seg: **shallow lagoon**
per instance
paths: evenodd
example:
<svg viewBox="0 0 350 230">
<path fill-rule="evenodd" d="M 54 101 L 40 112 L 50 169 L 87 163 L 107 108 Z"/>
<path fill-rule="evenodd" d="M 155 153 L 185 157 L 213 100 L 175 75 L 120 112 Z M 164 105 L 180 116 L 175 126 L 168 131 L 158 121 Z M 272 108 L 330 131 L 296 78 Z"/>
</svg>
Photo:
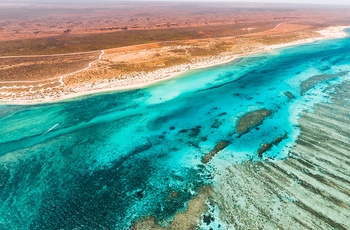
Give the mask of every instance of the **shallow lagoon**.
<svg viewBox="0 0 350 230">
<path fill-rule="evenodd" d="M 142 217 L 151 215 L 164 224 L 193 197 L 201 186 L 212 183 L 217 168 L 252 160 L 282 159 L 288 156 L 289 149 L 293 146 L 299 133 L 298 118 L 302 111 L 311 109 L 316 103 L 327 100 L 331 92 L 327 86 L 350 78 L 350 38 L 312 43 L 247 57 L 235 62 L 200 70 L 191 71 L 181 76 L 142 89 L 86 96 L 67 101 L 44 105 L 24 106 L 0 106 L 0 229 L 53 229 L 57 228 L 70 229 L 78 227 L 127 229 L 132 222 Z M 243 135 L 235 131 L 240 117 L 250 112 L 266 108 L 273 113 Z M 343 73 L 329 80 L 319 83 L 302 95 L 301 83 L 314 76 Z M 213 149 L 221 141 L 228 141 L 228 146 L 221 151 L 207 164 L 201 164 L 202 157 Z M 271 143 L 284 134 L 286 138 L 259 157 L 258 151 L 262 144 Z M 177 196 L 169 200 L 169 194 L 175 191 Z M 287 92 L 296 98 L 287 97 Z"/>
</svg>

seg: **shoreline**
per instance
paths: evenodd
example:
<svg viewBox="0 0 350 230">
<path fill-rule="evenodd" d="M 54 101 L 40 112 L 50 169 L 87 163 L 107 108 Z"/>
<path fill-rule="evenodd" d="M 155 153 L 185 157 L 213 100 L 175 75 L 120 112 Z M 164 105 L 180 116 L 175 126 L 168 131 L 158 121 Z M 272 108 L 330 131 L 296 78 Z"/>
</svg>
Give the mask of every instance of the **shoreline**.
<svg viewBox="0 0 350 230">
<path fill-rule="evenodd" d="M 143 88 L 173 78 L 180 77 L 190 71 L 208 68 L 215 66 L 226 64 L 247 56 L 271 51 L 283 48 L 312 43 L 317 41 L 350 37 L 344 30 L 350 27 L 350 26 L 333 26 L 314 31 L 320 34 L 318 37 L 297 40 L 292 42 L 270 45 L 262 45 L 261 47 L 257 47 L 256 50 L 242 54 L 223 53 L 214 57 L 210 57 L 198 62 L 174 66 L 164 69 L 160 69 L 144 74 L 142 78 L 132 78 L 105 83 L 101 82 L 96 84 L 101 88 L 97 89 L 93 89 L 92 87 L 82 88 L 76 87 L 74 88 L 81 92 L 69 93 L 61 96 L 53 97 L 47 97 L 42 99 L 26 100 L 25 99 L 10 101 L 12 100 L 0 101 L 0 105 L 29 105 L 46 104 L 62 102 L 77 99 L 84 96 L 121 91 Z M 77 72 L 83 71 L 91 67 L 91 63 L 90 62 L 89 67 L 76 71 Z M 93 63 L 99 61 L 102 57 L 100 55 L 100 59 L 93 62 Z M 102 55 L 103 55 L 106 50 L 102 50 Z M 74 73 L 65 74 L 67 76 Z M 150 80 L 144 80 L 146 79 L 152 79 Z"/>
</svg>

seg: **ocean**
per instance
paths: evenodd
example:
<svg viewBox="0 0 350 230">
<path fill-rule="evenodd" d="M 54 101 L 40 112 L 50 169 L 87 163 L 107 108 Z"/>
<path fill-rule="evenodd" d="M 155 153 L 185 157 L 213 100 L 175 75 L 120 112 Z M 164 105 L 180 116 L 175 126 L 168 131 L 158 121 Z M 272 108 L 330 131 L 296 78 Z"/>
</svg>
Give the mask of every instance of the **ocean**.
<svg viewBox="0 0 350 230">
<path fill-rule="evenodd" d="M 215 186 L 214 178 L 218 169 L 250 161 L 282 160 L 288 157 L 300 133 L 298 121 L 305 111 L 311 111 L 317 103 L 329 101 L 329 96 L 334 93 L 329 87 L 350 79 L 350 38 L 343 38 L 290 47 L 248 56 L 229 63 L 208 68 L 190 71 L 182 75 L 144 88 L 84 96 L 49 104 L 27 105 L 0 105 L 0 229 L 127 229 L 140 218 L 152 216 L 163 225 L 167 225 L 176 213 L 185 209 L 188 201 L 194 197 L 203 186 L 210 185 Z M 244 118 L 249 120 L 240 132 L 239 127 Z M 256 119 L 258 111 L 269 111 L 264 115 Z M 202 161 L 207 154 L 212 155 L 208 161 Z M 220 143 L 225 143 L 219 150 Z"/>
</svg>

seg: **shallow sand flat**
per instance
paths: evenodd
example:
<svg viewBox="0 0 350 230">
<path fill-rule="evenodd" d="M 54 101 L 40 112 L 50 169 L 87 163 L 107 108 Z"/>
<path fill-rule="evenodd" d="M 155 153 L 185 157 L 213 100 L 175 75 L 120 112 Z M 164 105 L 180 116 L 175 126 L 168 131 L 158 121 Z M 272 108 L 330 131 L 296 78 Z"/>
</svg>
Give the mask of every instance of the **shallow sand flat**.
<svg viewBox="0 0 350 230">
<path fill-rule="evenodd" d="M 242 165 L 236 165 L 223 170 L 222 175 L 217 177 L 217 186 L 215 186 L 213 195 L 221 210 L 221 219 L 238 229 L 347 229 L 350 225 L 350 159 L 350 113 L 349 109 L 350 81 L 336 87 L 337 94 L 332 96 L 332 104 L 321 104 L 315 107 L 314 113 L 307 113 L 300 120 L 301 134 L 294 149 L 290 153 L 290 157 L 283 161 L 253 162 L 248 162 Z"/>
</svg>

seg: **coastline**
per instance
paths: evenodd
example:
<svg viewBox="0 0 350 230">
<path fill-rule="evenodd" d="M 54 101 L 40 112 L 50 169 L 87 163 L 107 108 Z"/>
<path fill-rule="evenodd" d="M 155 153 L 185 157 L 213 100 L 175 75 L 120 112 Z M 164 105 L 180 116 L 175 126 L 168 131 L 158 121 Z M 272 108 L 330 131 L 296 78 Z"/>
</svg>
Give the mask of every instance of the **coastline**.
<svg viewBox="0 0 350 230">
<path fill-rule="evenodd" d="M 172 78 L 179 77 L 189 71 L 194 70 L 203 69 L 219 65 L 225 64 L 246 56 L 272 51 L 277 49 L 311 43 L 322 40 L 342 38 L 350 36 L 343 30 L 350 27 L 350 26 L 332 26 L 315 31 L 320 35 L 314 38 L 300 39 L 292 42 L 270 45 L 262 45 L 256 48 L 255 50 L 241 54 L 223 53 L 212 57 L 204 58 L 204 60 L 188 64 L 183 64 L 153 71 L 148 73 L 139 73 L 137 77 L 125 78 L 127 79 L 97 83 L 96 89 L 88 86 L 74 87 L 76 88 L 64 91 L 63 90 L 61 95 L 50 96 L 38 99 L 26 100 L 27 99 L 13 100 L 0 100 L 0 105 L 25 105 L 44 104 L 60 102 L 74 99 L 88 95 L 135 89 L 146 87 Z M 60 77 L 60 82 L 64 83 L 64 77 L 91 68 L 92 64 L 101 60 L 103 55 L 106 50 L 101 50 L 102 53 L 99 59 L 91 63 L 85 68 Z"/>
</svg>

